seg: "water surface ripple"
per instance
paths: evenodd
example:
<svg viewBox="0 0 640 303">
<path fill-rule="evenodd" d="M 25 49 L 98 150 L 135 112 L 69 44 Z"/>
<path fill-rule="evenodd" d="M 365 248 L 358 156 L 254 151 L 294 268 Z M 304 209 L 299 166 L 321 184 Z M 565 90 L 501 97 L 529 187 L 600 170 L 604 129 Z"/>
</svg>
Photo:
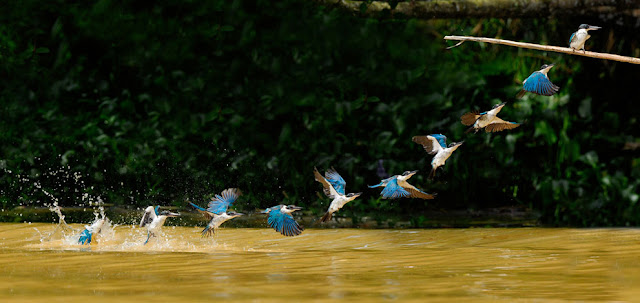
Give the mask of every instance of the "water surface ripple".
<svg viewBox="0 0 640 303">
<path fill-rule="evenodd" d="M 75 245 L 71 236 L 54 236 L 48 241 L 41 239 L 56 228 L 51 224 L 5 224 L 0 224 L 0 302 L 138 302 L 142 300 L 192 302 L 211 300 L 267 302 L 302 301 L 335 301 L 496 302 L 565 302 L 581 301 L 598 302 L 639 302 L 640 295 L 640 229 L 547 229 L 541 228 L 487 229 L 375 230 L 341 229 L 307 229 L 300 237 L 284 238 L 270 229 L 220 229 L 213 239 L 200 237 L 200 228 L 166 227 L 162 238 L 153 239 L 145 246 L 146 231 L 132 226 L 118 226 L 112 234 L 98 239 L 91 247 Z"/>
</svg>

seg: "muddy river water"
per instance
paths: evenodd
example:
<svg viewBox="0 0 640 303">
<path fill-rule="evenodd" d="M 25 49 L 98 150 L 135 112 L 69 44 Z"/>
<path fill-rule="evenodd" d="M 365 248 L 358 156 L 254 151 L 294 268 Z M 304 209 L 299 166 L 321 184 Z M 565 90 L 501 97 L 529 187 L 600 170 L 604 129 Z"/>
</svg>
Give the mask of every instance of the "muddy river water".
<svg viewBox="0 0 640 303">
<path fill-rule="evenodd" d="M 0 302 L 180 302 L 202 302 L 214 300 L 249 302 L 347 301 L 352 302 L 399 301 L 430 302 L 572 302 L 576 301 L 603 302 L 640 302 L 640 229 L 570 229 L 520 228 L 389 230 L 333 229 L 307 229 L 298 237 L 284 237 L 270 229 L 223 228 L 212 238 L 200 238 L 200 227 L 165 227 L 163 235 L 143 245 L 147 231 L 133 226 L 118 226 L 98 237 L 91 246 L 76 245 L 74 231 L 47 236 L 56 229 L 54 224 L 2 223 L 0 227 Z M 71 225 L 78 231 L 82 225 Z"/>
</svg>

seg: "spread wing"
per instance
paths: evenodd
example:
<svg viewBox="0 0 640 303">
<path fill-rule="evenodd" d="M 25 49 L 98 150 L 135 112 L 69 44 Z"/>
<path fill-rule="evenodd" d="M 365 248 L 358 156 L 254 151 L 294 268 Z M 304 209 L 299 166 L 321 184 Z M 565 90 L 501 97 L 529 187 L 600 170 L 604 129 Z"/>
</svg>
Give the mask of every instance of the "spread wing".
<svg viewBox="0 0 640 303">
<path fill-rule="evenodd" d="M 495 122 L 490 124 L 485 127 L 485 131 L 488 132 L 500 132 L 498 131 L 513 129 L 518 127 L 522 124 L 519 123 L 511 122 L 500 120 L 500 122 Z"/>
<path fill-rule="evenodd" d="M 153 206 L 149 206 L 145 209 L 145 213 L 144 213 L 139 226 L 142 227 L 143 227 L 149 224 L 157 217 L 156 212 L 156 211 Z"/>
<path fill-rule="evenodd" d="M 330 184 L 331 182 L 331 184 L 338 193 L 342 195 L 345 195 L 345 189 L 346 183 L 345 181 L 333 167 L 325 172 L 325 177 Z"/>
<path fill-rule="evenodd" d="M 333 186 L 333 185 L 318 172 L 317 168 L 314 167 L 314 176 L 316 181 L 320 182 L 323 186 L 323 191 L 326 196 L 332 199 L 339 195 Z"/>
<path fill-rule="evenodd" d="M 425 136 L 414 136 L 411 141 L 422 145 L 426 152 L 432 155 L 438 153 L 441 149 L 446 148 L 446 137 L 442 135 L 429 135 Z"/>
<path fill-rule="evenodd" d="M 541 95 L 550 96 L 558 92 L 559 87 L 555 85 L 543 74 L 539 72 L 535 72 L 527 78 L 523 84 L 523 89 L 527 91 L 535 93 Z"/>
<path fill-rule="evenodd" d="M 412 198 L 429 199 L 433 199 L 435 198 L 435 194 L 429 194 L 421 190 L 410 184 L 406 183 L 409 186 L 402 187 L 410 193 L 410 197 Z"/>
<path fill-rule="evenodd" d="M 276 209 L 269 212 L 268 222 L 269 226 L 273 228 L 278 232 L 285 236 L 296 236 L 302 233 L 303 228 L 298 224 L 290 214 L 282 213 L 280 209 Z"/>
<path fill-rule="evenodd" d="M 578 32 L 574 32 L 571 36 L 569 42 L 569 46 L 573 41 L 574 43 L 574 39 L 578 38 L 576 37 L 576 33 Z"/>
<path fill-rule="evenodd" d="M 405 197 L 409 197 L 411 194 L 403 188 L 397 184 L 397 178 L 393 178 L 392 180 L 389 180 L 387 184 L 383 190 L 382 189 L 381 196 L 385 199 L 395 199 Z"/>
<path fill-rule="evenodd" d="M 479 111 L 474 111 L 466 113 L 465 114 L 461 116 L 461 123 L 464 125 L 468 126 L 473 125 L 476 121 L 481 115 L 480 115 Z"/>
<path fill-rule="evenodd" d="M 217 195 L 209 202 L 208 206 L 207 211 L 218 215 L 226 212 L 229 206 L 231 206 L 236 199 L 242 194 L 240 190 L 236 188 L 230 188 L 224 190 L 221 195 Z"/>
</svg>

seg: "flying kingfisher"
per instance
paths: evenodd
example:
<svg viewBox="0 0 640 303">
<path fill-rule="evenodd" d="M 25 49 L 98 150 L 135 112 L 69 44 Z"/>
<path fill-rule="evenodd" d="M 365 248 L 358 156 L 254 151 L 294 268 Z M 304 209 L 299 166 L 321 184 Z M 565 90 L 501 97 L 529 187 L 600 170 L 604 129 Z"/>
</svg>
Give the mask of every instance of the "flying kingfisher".
<svg viewBox="0 0 640 303">
<path fill-rule="evenodd" d="M 322 176 L 314 166 L 314 172 L 315 180 L 319 182 L 323 185 L 323 191 L 327 197 L 333 199 L 327 211 L 320 220 L 322 222 L 326 222 L 332 218 L 332 214 L 340 209 L 347 203 L 359 197 L 362 193 L 351 193 L 345 194 L 345 187 L 346 183 L 344 180 L 333 167 L 325 172 L 325 177 Z"/>
<path fill-rule="evenodd" d="M 207 226 L 203 229 L 202 234 L 203 237 L 208 236 L 212 236 L 217 228 L 223 223 L 231 219 L 244 215 L 244 214 L 226 210 L 236 201 L 238 197 L 242 194 L 240 190 L 236 188 L 230 188 L 224 190 L 220 195 L 216 195 L 209 203 L 206 209 L 189 202 L 189 204 L 196 208 L 199 211 L 210 221 Z"/>
<path fill-rule="evenodd" d="M 585 42 L 591 37 L 588 33 L 589 30 L 596 30 L 601 29 L 601 27 L 588 25 L 589 24 L 581 24 L 576 32 L 573 33 L 570 38 L 569 43 L 570 48 L 574 50 L 581 50 L 586 53 L 584 46 Z"/>
<path fill-rule="evenodd" d="M 416 171 L 406 171 L 401 175 L 395 175 L 389 178 L 382 180 L 379 184 L 367 187 L 374 188 L 383 186 L 384 188 L 381 193 L 382 199 L 394 199 L 406 197 L 412 198 L 429 199 L 434 199 L 435 194 L 429 194 L 423 191 L 408 183 L 407 180 L 417 173 L 419 171 L 415 170 Z"/>
<path fill-rule="evenodd" d="M 505 121 L 497 117 L 497 115 L 504 106 L 505 106 L 506 102 L 499 104 L 495 105 L 490 111 L 486 111 L 481 113 L 478 111 L 474 111 L 464 114 L 461 118 L 461 123 L 467 126 L 472 126 L 464 133 L 468 133 L 473 130 L 476 132 L 484 127 L 486 132 L 496 132 L 501 131 L 507 129 L 512 129 L 521 125 L 518 123 Z"/>
<path fill-rule="evenodd" d="M 161 229 L 165 222 L 168 217 L 175 217 L 180 216 L 180 214 L 171 212 L 166 210 L 159 212 L 160 205 L 155 207 L 149 205 L 145 210 L 145 212 L 140 222 L 140 227 L 147 227 L 147 232 L 148 236 L 144 244 L 147 244 L 151 237 L 155 237 L 157 232 Z"/>
<path fill-rule="evenodd" d="M 422 145 L 426 152 L 431 155 L 435 155 L 431 162 L 432 169 L 429 175 L 429 179 L 434 179 L 437 168 L 444 165 L 446 161 L 457 148 L 464 143 L 464 141 L 451 143 L 447 148 L 446 143 L 446 136 L 439 134 L 430 134 L 432 135 L 420 136 L 413 136 L 412 141 Z"/>
<path fill-rule="evenodd" d="M 301 234 L 304 229 L 296 222 L 291 213 L 297 210 L 301 210 L 303 208 L 293 205 L 285 205 L 281 204 L 276 206 L 270 207 L 260 213 L 268 214 L 268 222 L 269 226 L 273 228 L 278 232 L 285 236 L 296 236 Z"/>
<path fill-rule="evenodd" d="M 91 244 L 93 237 L 95 234 L 99 234 L 102 230 L 103 227 L 107 220 L 103 213 L 101 218 L 98 218 L 96 213 L 96 218 L 94 222 L 89 226 L 85 225 L 85 228 L 80 235 L 79 239 L 78 240 L 78 244 Z"/>
<path fill-rule="evenodd" d="M 531 92 L 540 95 L 551 96 L 558 92 L 559 87 L 553 84 L 549 79 L 547 73 L 555 64 L 545 64 L 541 66 L 540 70 L 532 73 L 528 78 L 523 81 L 523 87 L 520 91 L 516 96 L 518 99 L 523 97 L 526 92 Z"/>
</svg>

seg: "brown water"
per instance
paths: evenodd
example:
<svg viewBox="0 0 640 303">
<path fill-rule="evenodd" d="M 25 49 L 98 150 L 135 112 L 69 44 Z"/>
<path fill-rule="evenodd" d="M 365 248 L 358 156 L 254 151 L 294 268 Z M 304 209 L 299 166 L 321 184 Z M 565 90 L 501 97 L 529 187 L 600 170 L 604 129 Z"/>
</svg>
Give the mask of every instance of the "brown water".
<svg viewBox="0 0 640 303">
<path fill-rule="evenodd" d="M 545 229 L 535 228 L 499 229 L 372 230 L 338 229 L 333 230 L 311 229 L 294 238 L 286 238 L 269 229 L 221 229 L 213 240 L 200 238 L 200 228 L 165 227 L 163 237 L 143 246 L 146 231 L 129 226 L 119 226 L 89 248 L 72 244 L 73 237 L 57 237 L 41 242 L 42 235 L 54 230 L 55 224 L 0 224 L 0 302 L 139 302 L 144 299 L 159 302 L 202 302 L 212 300 L 263 302 L 315 301 L 516 302 L 617 301 L 640 302 L 640 229 Z"/>
</svg>

